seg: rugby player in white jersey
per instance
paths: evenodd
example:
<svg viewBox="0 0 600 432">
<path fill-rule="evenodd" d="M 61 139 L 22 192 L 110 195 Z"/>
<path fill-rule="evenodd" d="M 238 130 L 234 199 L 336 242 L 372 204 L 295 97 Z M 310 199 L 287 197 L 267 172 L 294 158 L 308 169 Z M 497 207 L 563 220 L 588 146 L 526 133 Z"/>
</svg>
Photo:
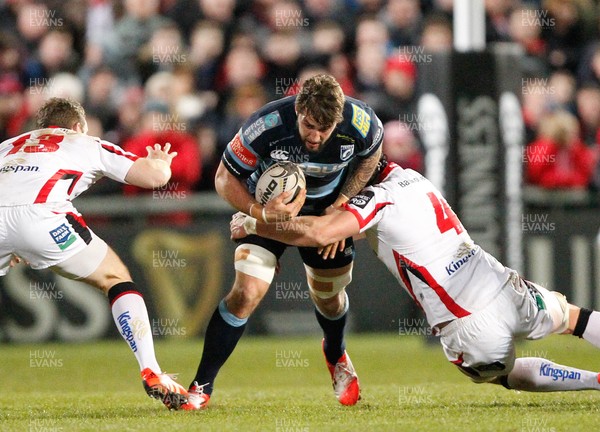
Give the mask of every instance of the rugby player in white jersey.
<svg viewBox="0 0 600 432">
<path fill-rule="evenodd" d="M 513 270 L 504 266 L 474 243 L 439 191 L 422 175 L 381 159 L 375 184 L 367 187 L 348 201 L 340 211 L 321 217 L 305 216 L 294 218 L 293 223 L 265 224 L 242 214 L 236 214 L 231 224 L 232 238 L 239 239 L 248 234 L 255 234 L 299 246 L 321 246 L 364 232 L 375 253 L 425 313 L 429 324 L 440 338 L 446 357 L 476 383 L 488 382 L 502 385 L 509 389 L 537 392 L 600 389 L 599 373 L 563 366 L 542 358 L 515 358 L 515 339 L 539 339 L 552 333 L 569 334 L 583 338 L 600 348 L 600 313 L 569 304 L 564 296 L 523 279 Z"/>
<path fill-rule="evenodd" d="M 50 269 L 65 277 L 85 282 L 103 291 L 108 297 L 116 326 L 136 357 L 140 367 L 144 388 L 149 395 L 160 400 L 169 408 L 176 409 L 187 400 L 187 391 L 162 372 L 155 357 L 152 334 L 145 303 L 126 267 L 113 250 L 88 227 L 71 202 L 75 198 L 103 176 L 122 182 L 145 188 L 161 187 L 171 178 L 170 164 L 176 153 L 170 153 L 170 145 L 147 147 L 147 157 L 139 157 L 103 140 L 87 135 L 87 124 L 84 111 L 79 103 L 60 98 L 53 98 L 46 102 L 37 113 L 37 123 L 40 128 L 0 143 L 0 276 L 5 275 L 13 265 L 24 259 L 33 269 Z"/>
</svg>

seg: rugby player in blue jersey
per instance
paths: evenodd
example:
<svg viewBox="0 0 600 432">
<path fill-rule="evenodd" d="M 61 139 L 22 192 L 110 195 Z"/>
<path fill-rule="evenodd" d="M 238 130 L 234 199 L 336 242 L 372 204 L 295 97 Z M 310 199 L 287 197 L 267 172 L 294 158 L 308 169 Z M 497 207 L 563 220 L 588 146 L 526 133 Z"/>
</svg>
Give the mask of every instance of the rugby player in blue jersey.
<svg viewBox="0 0 600 432">
<path fill-rule="evenodd" d="M 320 215 L 340 206 L 364 187 L 376 168 L 381 154 L 383 131 L 381 122 L 371 108 L 361 101 L 345 96 L 333 76 L 323 74 L 314 76 L 305 81 L 298 94 L 269 103 L 252 115 L 233 138 L 224 152 L 215 179 L 215 187 L 220 196 L 238 210 L 266 222 L 285 221 L 298 214 Z M 234 256 L 236 275 L 232 289 L 218 305 L 207 327 L 202 356 L 197 373 L 190 387 L 188 403 L 182 408 L 192 410 L 205 408 L 209 402 L 217 372 L 232 353 L 243 332 L 249 317 L 265 295 L 273 279 L 278 260 L 288 246 L 283 243 L 253 235 L 240 240 Z M 323 349 L 337 399 L 344 405 L 355 405 L 360 396 L 359 380 L 345 348 L 344 333 L 349 302 L 344 288 L 351 282 L 354 251 L 352 237 L 342 241 L 324 248 L 300 247 L 299 251 L 305 267 L 310 296 L 315 305 L 315 314 L 324 334 Z M 263 171 L 275 162 L 287 160 L 298 164 L 304 172 L 307 184 L 305 197 L 303 192 L 292 203 L 284 204 L 287 192 L 263 206 L 254 199 L 255 184 Z"/>
</svg>

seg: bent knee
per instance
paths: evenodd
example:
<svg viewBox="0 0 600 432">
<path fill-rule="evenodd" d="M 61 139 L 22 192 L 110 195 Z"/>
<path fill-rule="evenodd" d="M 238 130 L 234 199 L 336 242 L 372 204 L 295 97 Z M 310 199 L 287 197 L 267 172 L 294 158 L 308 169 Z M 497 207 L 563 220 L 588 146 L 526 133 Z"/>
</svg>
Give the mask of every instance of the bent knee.
<svg viewBox="0 0 600 432">
<path fill-rule="evenodd" d="M 339 297 L 339 295 L 352 280 L 352 272 L 353 264 L 351 263 L 343 267 L 336 269 L 315 269 L 309 266 L 305 265 L 308 286 L 312 296 L 321 299 L 330 299 Z"/>
</svg>

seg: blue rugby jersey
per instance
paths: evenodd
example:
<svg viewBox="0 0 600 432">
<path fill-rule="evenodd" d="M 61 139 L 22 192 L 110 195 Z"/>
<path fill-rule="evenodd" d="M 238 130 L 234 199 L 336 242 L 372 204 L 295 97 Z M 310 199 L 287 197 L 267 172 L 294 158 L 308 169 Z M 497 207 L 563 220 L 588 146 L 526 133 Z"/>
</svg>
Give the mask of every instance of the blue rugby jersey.
<svg viewBox="0 0 600 432">
<path fill-rule="evenodd" d="M 290 96 L 267 104 L 253 114 L 245 123 L 227 146 L 222 156 L 222 162 L 232 175 L 246 182 L 250 193 L 254 194 L 256 182 L 265 169 L 277 161 L 287 160 L 298 164 L 305 174 L 307 185 L 307 198 L 301 214 L 319 214 L 336 200 L 351 166 L 357 159 L 370 157 L 380 146 L 383 138 L 383 128 L 380 120 L 369 106 L 357 99 L 346 97 L 342 122 L 338 124 L 325 144 L 323 150 L 318 153 L 311 153 L 306 150 L 298 132 L 297 117 L 294 104 L 297 96 Z"/>
</svg>

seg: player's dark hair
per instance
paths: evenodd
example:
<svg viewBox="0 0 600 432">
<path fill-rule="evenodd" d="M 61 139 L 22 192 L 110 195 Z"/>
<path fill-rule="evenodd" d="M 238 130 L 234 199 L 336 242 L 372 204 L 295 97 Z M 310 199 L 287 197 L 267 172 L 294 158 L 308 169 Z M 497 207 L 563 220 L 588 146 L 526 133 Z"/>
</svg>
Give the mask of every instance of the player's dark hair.
<svg viewBox="0 0 600 432">
<path fill-rule="evenodd" d="M 345 101 L 345 97 L 340 85 L 333 76 L 326 74 L 320 74 L 307 79 L 303 84 L 297 96 L 295 104 L 297 112 L 309 116 L 322 127 L 326 128 L 339 123 L 343 120 L 343 110 Z"/>
<path fill-rule="evenodd" d="M 77 102 L 69 99 L 61 98 L 51 98 L 39 109 L 36 116 L 36 120 L 38 127 L 43 128 L 54 126 L 65 128 L 71 128 L 78 122 L 83 124 L 85 120 L 85 112 L 82 106 Z"/>
</svg>

